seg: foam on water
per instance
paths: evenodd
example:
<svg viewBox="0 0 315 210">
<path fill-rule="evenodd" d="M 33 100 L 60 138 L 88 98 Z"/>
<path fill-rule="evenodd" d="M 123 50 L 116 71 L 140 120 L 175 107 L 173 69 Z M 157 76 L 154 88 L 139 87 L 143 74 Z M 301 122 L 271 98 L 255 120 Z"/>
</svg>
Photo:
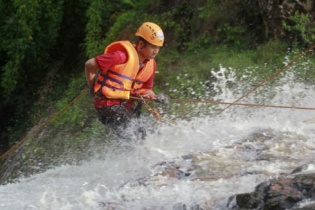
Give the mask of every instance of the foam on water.
<svg viewBox="0 0 315 210">
<path fill-rule="evenodd" d="M 227 199 L 231 195 L 252 191 L 256 185 L 283 172 L 287 173 L 296 167 L 308 162 L 314 157 L 315 139 L 314 124 L 307 124 L 302 121 L 315 117 L 315 112 L 304 110 L 233 106 L 219 115 L 213 114 L 200 117 L 193 117 L 188 120 L 178 120 L 175 125 L 161 124 L 154 133 L 149 133 L 145 141 L 129 142 L 113 144 L 106 154 L 100 159 L 91 160 L 79 165 L 65 165 L 28 178 L 21 178 L 18 182 L 0 186 L 0 209 L 8 210 L 29 209 L 122 209 L 179 209 L 184 204 L 188 206 L 201 205 L 213 206 L 214 209 L 223 209 Z M 275 105 L 310 107 L 315 107 L 314 88 L 294 81 L 294 75 L 289 72 L 273 87 L 263 86 L 264 96 L 274 95 L 268 98 L 261 98 L 256 93 L 246 98 L 246 103 L 261 103 Z M 180 160 L 183 156 L 191 154 L 196 155 L 197 159 L 202 161 L 197 165 L 204 169 L 210 168 L 213 173 L 217 172 L 225 176 L 218 177 L 214 174 L 207 174 L 208 179 L 177 179 L 159 174 L 159 168 L 153 167 L 160 163 L 179 160 L 183 164 L 187 160 Z M 231 102 L 242 95 L 240 85 L 238 90 L 230 90 L 226 85 L 226 81 L 235 82 L 233 73 L 226 75 L 227 69 L 221 67 L 219 72 L 213 72 L 218 78 L 218 82 L 214 85 L 218 92 L 214 99 Z M 262 151 L 270 160 L 256 160 Z M 140 179 L 145 185 L 137 184 Z M 310 165 L 309 170 L 314 170 Z M 226 106 L 220 105 L 221 109 Z"/>
</svg>

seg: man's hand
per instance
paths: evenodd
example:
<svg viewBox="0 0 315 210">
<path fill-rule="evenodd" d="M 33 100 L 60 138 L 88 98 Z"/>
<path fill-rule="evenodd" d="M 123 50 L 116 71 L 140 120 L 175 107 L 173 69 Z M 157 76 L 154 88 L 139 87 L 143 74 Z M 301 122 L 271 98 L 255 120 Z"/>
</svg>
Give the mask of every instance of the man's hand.
<svg viewBox="0 0 315 210">
<path fill-rule="evenodd" d="M 136 91 L 136 95 L 140 96 L 141 97 L 154 100 L 157 99 L 157 96 L 152 90 L 148 89 L 143 89 Z"/>
<path fill-rule="evenodd" d="M 97 73 L 98 67 L 97 63 L 96 63 L 94 58 L 92 58 L 87 61 L 86 60 L 85 67 L 85 74 L 88 86 L 91 88 L 93 88 L 95 80 L 95 77 Z"/>
</svg>

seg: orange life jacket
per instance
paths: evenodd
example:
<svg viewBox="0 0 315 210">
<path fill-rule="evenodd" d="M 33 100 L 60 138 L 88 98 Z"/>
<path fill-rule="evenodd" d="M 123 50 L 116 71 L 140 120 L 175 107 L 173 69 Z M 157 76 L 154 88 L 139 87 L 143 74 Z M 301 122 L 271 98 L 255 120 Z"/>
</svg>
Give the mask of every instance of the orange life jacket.
<svg viewBox="0 0 315 210">
<path fill-rule="evenodd" d="M 134 45 L 133 45 L 128 41 L 119 41 L 113 43 L 106 47 L 104 53 L 111 52 L 119 50 L 125 50 L 128 55 L 127 63 L 116 65 L 109 70 L 103 73 L 99 71 L 94 87 L 94 91 L 96 94 L 99 90 L 106 98 L 113 99 L 129 99 L 131 94 L 135 91 L 140 89 L 147 80 L 152 76 L 154 68 L 154 60 L 152 59 L 146 62 L 145 66 L 144 66 L 139 73 L 139 57 Z"/>
</svg>

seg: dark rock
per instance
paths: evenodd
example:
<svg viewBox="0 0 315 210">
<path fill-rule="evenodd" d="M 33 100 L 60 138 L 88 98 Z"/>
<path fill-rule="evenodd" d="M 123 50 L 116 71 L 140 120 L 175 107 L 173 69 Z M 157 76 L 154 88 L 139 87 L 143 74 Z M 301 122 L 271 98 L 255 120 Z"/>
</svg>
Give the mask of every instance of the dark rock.
<svg viewBox="0 0 315 210">
<path fill-rule="evenodd" d="M 291 210 L 314 210 L 315 208 L 315 203 L 311 203 L 313 204 L 309 204 L 303 205 L 303 207 L 292 208 Z"/>
<path fill-rule="evenodd" d="M 308 14 L 309 18 L 312 19 L 314 18 L 315 11 L 315 5 L 313 0 L 284 0 L 280 1 L 268 0 L 258 0 L 259 6 L 262 12 L 262 16 L 264 21 L 266 37 L 269 38 L 279 38 L 284 37 L 285 33 L 282 27 L 282 21 L 285 21 L 297 11 L 304 14 Z"/>
<path fill-rule="evenodd" d="M 298 174 L 293 176 L 289 176 L 275 179 L 259 184 L 256 188 L 254 192 L 250 193 L 240 194 L 229 198 L 228 207 L 233 210 L 242 209 L 265 209 L 263 210 L 290 209 L 294 208 L 298 209 L 298 203 L 307 199 L 310 201 L 315 201 L 315 173 L 308 174 Z"/>
<path fill-rule="evenodd" d="M 187 204 L 177 203 L 179 204 L 176 204 L 173 206 L 173 210 L 203 210 L 203 208 L 199 207 L 201 206 L 197 204 L 190 206 L 185 205 Z"/>
<path fill-rule="evenodd" d="M 305 164 L 299 167 L 298 167 L 291 172 L 291 174 L 301 173 L 305 172 L 304 173 L 308 171 L 310 168 L 313 169 L 311 168 L 315 169 L 315 165 L 311 163 L 307 164 Z"/>
</svg>

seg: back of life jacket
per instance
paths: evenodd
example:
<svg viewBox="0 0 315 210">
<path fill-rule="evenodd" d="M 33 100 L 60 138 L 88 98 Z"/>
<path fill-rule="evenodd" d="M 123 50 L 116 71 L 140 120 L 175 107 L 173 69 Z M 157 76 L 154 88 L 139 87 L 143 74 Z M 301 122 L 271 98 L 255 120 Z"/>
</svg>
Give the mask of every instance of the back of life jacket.
<svg viewBox="0 0 315 210">
<path fill-rule="evenodd" d="M 154 69 L 155 61 L 152 59 L 147 62 L 139 73 L 139 57 L 134 45 L 133 45 L 128 41 L 119 41 L 113 43 L 106 47 L 104 53 L 117 51 L 118 50 L 122 50 L 127 52 L 128 56 L 126 63 L 113 66 L 109 71 L 108 69 L 105 73 L 99 72 L 96 81 L 94 85 L 94 93 L 100 93 L 104 96 L 109 99 L 129 99 L 131 94 L 135 91 L 141 88 L 146 81 L 152 76 Z"/>
</svg>

